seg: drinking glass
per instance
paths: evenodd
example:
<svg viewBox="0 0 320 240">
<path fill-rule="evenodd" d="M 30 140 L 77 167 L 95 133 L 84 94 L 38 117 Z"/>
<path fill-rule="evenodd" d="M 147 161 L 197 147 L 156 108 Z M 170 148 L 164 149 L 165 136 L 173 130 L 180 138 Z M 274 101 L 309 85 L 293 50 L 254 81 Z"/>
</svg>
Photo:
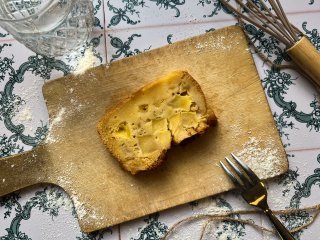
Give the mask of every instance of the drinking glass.
<svg viewBox="0 0 320 240">
<path fill-rule="evenodd" d="M 42 54 L 50 57 L 63 55 L 69 53 L 82 46 L 89 36 L 92 30 L 93 24 L 93 5 L 91 0 L 0 0 L 0 26 L 10 33 L 14 38 L 36 53 Z"/>
</svg>

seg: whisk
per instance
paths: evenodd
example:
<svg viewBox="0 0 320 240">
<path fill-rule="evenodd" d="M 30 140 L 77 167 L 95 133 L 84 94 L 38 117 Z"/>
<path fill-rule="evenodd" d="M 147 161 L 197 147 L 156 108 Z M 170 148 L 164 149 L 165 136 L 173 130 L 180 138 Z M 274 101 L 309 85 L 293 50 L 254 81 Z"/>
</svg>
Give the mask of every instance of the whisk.
<svg viewBox="0 0 320 240">
<path fill-rule="evenodd" d="M 296 27 L 290 23 L 279 0 L 235 0 L 235 1 L 241 8 L 235 7 L 225 0 L 220 0 L 222 4 L 223 4 L 236 15 L 239 20 L 240 25 L 244 26 L 244 23 L 249 22 L 270 35 L 286 46 L 286 51 L 301 72 L 319 88 L 320 88 L 320 54 L 306 36 Z M 265 3 L 268 2 L 269 6 Z"/>
</svg>

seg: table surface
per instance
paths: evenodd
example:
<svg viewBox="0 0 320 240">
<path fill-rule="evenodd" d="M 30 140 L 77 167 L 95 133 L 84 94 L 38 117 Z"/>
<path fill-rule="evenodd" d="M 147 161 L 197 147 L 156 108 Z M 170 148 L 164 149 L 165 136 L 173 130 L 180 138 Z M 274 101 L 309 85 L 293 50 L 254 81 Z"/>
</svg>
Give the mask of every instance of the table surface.
<svg viewBox="0 0 320 240">
<path fill-rule="evenodd" d="M 86 49 L 92 49 L 95 56 L 97 65 L 137 54 L 183 39 L 237 23 L 234 17 L 216 0 L 94 0 L 95 12 L 95 27 L 90 39 L 81 50 L 64 57 L 52 59 L 37 55 L 26 48 L 0 28 L 0 157 L 6 156 L 30 149 L 38 144 L 45 136 L 48 130 L 48 114 L 42 97 L 41 88 L 46 81 L 60 77 L 75 70 Z M 82 233 L 79 228 L 71 201 L 61 188 L 43 185 L 26 189 L 4 197 L 0 199 L 0 240 L 74 239 L 79 240 L 95 240 L 102 239 L 119 240 L 153 240 L 160 239 L 170 226 L 182 219 L 197 214 L 205 213 L 209 214 L 242 209 L 251 209 L 241 198 L 238 193 L 233 192 L 193 202 L 91 234 Z M 320 166 L 320 104 L 314 87 L 294 70 L 285 69 L 280 71 L 271 70 L 257 55 L 253 54 L 273 115 L 288 156 L 290 169 L 286 175 L 268 182 L 269 203 L 272 209 L 280 209 L 309 206 L 319 202 Z M 290 21 L 298 27 L 312 42 L 319 50 L 320 46 L 319 20 L 320 12 L 320 1 L 304 0 L 297 1 L 281 0 Z M 249 226 L 234 222 L 214 222 L 209 229 L 211 239 L 278 239 L 273 236 L 265 235 Z M 277 64 L 286 64 L 289 60 L 279 44 L 254 28 L 249 34 L 258 49 Z M 202 221 L 197 221 L 178 229 L 172 239 L 198 239 Z M 281 220 L 289 227 L 296 227 L 310 220 L 312 215 L 307 213 L 288 216 L 282 216 Z M 317 229 L 320 225 L 319 219 L 311 227 L 296 234 L 297 239 L 316 239 L 320 235 Z M 270 227 L 268 220 L 263 215 L 235 215 L 234 218 L 250 219 L 259 225 Z M 5 85 L 10 81 L 14 81 L 14 88 L 10 89 Z M 11 120 L 10 124 L 3 119 Z"/>
</svg>

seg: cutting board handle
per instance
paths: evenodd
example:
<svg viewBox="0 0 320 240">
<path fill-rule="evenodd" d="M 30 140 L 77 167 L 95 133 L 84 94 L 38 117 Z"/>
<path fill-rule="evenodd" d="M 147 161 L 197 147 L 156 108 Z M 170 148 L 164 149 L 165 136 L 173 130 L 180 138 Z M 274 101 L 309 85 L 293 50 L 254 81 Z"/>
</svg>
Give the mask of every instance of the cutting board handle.
<svg viewBox="0 0 320 240">
<path fill-rule="evenodd" d="M 46 171 L 43 171 L 45 162 L 44 163 L 44 159 L 47 155 L 43 145 L 40 145 L 35 148 L 29 151 L 3 158 L 0 158 L 0 197 L 20 189 L 26 187 L 37 184 L 41 182 L 45 179 L 46 175 Z"/>
</svg>

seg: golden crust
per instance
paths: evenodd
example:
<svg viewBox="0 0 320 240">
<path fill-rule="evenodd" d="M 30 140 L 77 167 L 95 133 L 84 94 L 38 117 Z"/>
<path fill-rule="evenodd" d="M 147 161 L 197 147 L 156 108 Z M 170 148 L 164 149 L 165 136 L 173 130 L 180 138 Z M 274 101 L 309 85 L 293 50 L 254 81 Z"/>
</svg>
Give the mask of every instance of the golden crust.
<svg viewBox="0 0 320 240">
<path fill-rule="evenodd" d="M 117 158 L 117 159 L 119 162 L 121 167 L 126 170 L 130 172 L 132 175 L 136 175 L 138 172 L 147 171 L 155 169 L 161 165 L 162 163 L 166 158 L 166 150 L 164 150 L 160 155 L 151 165 L 147 165 L 143 170 L 136 170 L 138 169 L 134 167 L 128 168 L 130 167 L 125 167 L 125 166 L 122 162 L 122 161 Z M 132 161 L 134 161 L 133 159 Z"/>
</svg>

